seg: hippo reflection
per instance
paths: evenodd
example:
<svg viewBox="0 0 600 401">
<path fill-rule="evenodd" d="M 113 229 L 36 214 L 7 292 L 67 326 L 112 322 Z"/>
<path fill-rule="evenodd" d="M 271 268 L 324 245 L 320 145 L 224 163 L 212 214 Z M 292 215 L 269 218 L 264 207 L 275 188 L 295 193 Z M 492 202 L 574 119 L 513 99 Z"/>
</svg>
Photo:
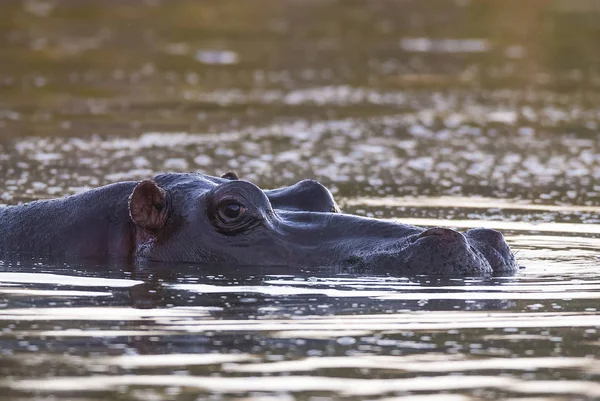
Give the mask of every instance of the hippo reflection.
<svg viewBox="0 0 600 401">
<path fill-rule="evenodd" d="M 463 233 L 443 228 L 427 229 L 381 220 L 341 214 L 330 192 L 316 181 L 304 180 L 295 185 L 274 190 L 263 190 L 231 173 L 218 177 L 196 174 L 171 173 L 158 175 L 151 180 L 117 183 L 60 199 L 40 201 L 0 209 L 0 249 L 4 255 L 91 259 L 127 258 L 156 261 L 238 265 L 285 265 L 301 267 L 332 267 L 356 271 L 361 270 L 391 272 L 397 274 L 475 275 L 513 272 L 516 268 L 514 257 L 500 232 L 488 229 L 472 229 Z"/>
</svg>

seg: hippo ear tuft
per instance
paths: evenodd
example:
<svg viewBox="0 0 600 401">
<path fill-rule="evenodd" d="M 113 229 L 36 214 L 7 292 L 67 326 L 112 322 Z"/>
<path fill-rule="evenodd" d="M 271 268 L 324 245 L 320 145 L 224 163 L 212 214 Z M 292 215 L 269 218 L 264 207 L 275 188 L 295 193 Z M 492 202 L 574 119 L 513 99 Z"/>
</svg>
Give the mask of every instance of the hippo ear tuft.
<svg viewBox="0 0 600 401">
<path fill-rule="evenodd" d="M 135 224 L 144 229 L 155 230 L 161 228 L 165 223 L 168 215 L 167 200 L 167 194 L 165 190 L 161 188 L 152 180 L 144 180 L 137 184 L 129 198 L 129 213 L 131 218 Z"/>
<path fill-rule="evenodd" d="M 238 175 L 234 172 L 233 171 L 229 171 L 221 176 L 221 178 L 227 179 L 230 180 L 239 180 L 239 179 Z"/>
</svg>

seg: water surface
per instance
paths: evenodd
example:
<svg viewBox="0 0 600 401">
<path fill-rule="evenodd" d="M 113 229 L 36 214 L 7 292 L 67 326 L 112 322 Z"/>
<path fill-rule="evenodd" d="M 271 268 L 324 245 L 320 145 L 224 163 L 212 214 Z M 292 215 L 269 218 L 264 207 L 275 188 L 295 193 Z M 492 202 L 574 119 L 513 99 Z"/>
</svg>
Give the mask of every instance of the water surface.
<svg viewBox="0 0 600 401">
<path fill-rule="evenodd" d="M 197 171 L 216 175 L 231 170 L 267 189 L 314 177 L 329 187 L 345 212 L 427 226 L 488 227 L 502 230 L 524 269 L 511 277 L 453 278 L 351 275 L 325 271 L 257 266 L 222 268 L 175 265 L 58 264 L 43 260 L 0 262 L 0 392 L 3 400 L 301 399 L 404 400 L 600 400 L 600 258 L 599 54 L 600 6 L 593 0 L 526 1 L 257 1 L 199 2 L 178 0 L 141 2 L 4 1 L 0 15 L 0 203 L 10 204 L 65 195 L 121 180 L 142 180 L 162 171 Z"/>
</svg>

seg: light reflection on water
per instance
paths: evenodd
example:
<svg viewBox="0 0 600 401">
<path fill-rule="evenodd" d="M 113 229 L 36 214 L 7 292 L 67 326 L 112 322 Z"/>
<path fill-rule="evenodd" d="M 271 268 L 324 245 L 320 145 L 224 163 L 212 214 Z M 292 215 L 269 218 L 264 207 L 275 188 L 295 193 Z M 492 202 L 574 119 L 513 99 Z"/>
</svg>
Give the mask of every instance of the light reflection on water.
<svg viewBox="0 0 600 401">
<path fill-rule="evenodd" d="M 84 3 L 41 0 L 3 3 L 0 18 L 0 202 L 8 204 L 61 196 L 116 181 L 145 179 L 160 171 L 198 171 L 215 175 L 231 170 L 267 189 L 314 177 L 329 186 L 345 212 L 426 226 L 489 227 L 503 231 L 523 268 L 513 276 L 457 278 L 354 275 L 253 266 L 241 269 L 172 265 L 51 264 L 43 260 L 19 262 L 0 261 L 0 394 L 3 401 L 67 399 L 71 400 L 253 399 L 455 401 L 494 399 L 550 401 L 600 399 L 599 337 L 600 159 L 598 96 L 598 7 L 595 1 L 466 1 L 344 2 L 270 0 L 213 2 L 178 0 L 125 3 L 90 0 Z"/>
</svg>

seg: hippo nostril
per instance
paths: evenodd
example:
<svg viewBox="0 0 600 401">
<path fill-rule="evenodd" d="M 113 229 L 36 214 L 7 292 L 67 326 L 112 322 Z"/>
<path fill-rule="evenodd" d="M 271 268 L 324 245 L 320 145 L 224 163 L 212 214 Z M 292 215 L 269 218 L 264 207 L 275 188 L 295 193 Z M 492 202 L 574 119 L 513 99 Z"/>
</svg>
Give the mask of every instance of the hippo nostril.
<svg viewBox="0 0 600 401">
<path fill-rule="evenodd" d="M 428 229 L 423 232 L 417 236 L 417 239 L 433 236 L 438 236 L 442 240 L 446 240 L 450 241 L 457 240 L 462 242 L 466 242 L 465 238 L 462 234 L 457 231 L 450 229 L 436 227 L 434 228 Z"/>
</svg>

